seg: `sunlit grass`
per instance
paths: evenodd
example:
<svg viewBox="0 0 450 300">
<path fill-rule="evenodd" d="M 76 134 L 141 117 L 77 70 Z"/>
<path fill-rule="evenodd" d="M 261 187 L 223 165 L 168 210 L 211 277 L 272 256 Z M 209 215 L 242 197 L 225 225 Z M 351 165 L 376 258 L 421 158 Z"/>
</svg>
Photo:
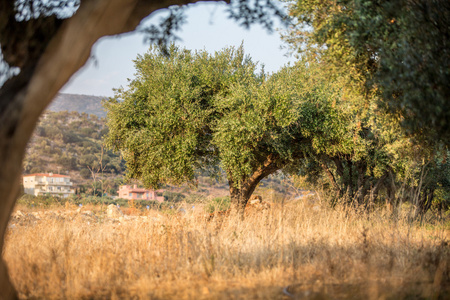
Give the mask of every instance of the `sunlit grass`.
<svg viewBox="0 0 450 300">
<path fill-rule="evenodd" d="M 62 219 L 54 216 L 23 222 L 11 221 L 4 254 L 12 279 L 22 298 L 57 299 L 100 299 L 121 298 L 150 299 L 290 299 L 286 294 L 313 299 L 346 299 L 352 297 L 358 299 L 370 299 L 427 298 L 444 299 L 450 296 L 449 275 L 450 257 L 448 224 L 442 221 L 422 224 L 412 222 L 400 212 L 396 217 L 382 209 L 367 214 L 340 207 L 331 209 L 323 205 L 306 205 L 297 202 L 274 206 L 269 210 L 248 215 L 243 221 L 236 215 L 207 222 L 204 212 L 200 210 L 183 214 L 161 214 L 155 211 L 144 212 L 147 218 L 138 217 L 120 222 L 108 220 L 101 211 L 93 207 L 94 217 L 75 215 Z M 71 209 L 60 207 L 62 211 Z"/>
</svg>

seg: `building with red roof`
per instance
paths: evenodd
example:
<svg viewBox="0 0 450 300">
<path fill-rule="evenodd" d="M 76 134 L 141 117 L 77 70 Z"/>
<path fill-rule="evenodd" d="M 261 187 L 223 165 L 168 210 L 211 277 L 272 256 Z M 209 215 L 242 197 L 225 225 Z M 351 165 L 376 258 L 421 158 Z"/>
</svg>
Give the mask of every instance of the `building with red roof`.
<svg viewBox="0 0 450 300">
<path fill-rule="evenodd" d="M 161 196 L 157 196 L 157 191 L 149 189 L 139 188 L 135 185 L 131 186 L 132 185 L 123 185 L 119 187 L 118 193 L 118 197 L 121 198 L 131 200 L 143 200 L 154 201 L 163 202 L 165 198 Z"/>
</svg>

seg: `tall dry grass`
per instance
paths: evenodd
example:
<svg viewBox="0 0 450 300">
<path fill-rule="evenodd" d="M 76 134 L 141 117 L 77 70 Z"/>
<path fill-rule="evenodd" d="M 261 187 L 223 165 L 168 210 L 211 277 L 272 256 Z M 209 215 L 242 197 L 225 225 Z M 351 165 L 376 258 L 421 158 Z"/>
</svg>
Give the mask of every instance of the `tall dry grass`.
<svg viewBox="0 0 450 300">
<path fill-rule="evenodd" d="M 381 210 L 367 214 L 344 208 L 313 207 L 299 203 L 291 203 L 262 212 L 251 214 L 243 220 L 236 216 L 206 222 L 202 213 L 189 213 L 183 216 L 166 214 L 158 217 L 142 218 L 111 223 L 98 213 L 98 221 L 75 218 L 70 221 L 44 218 L 28 224 L 15 225 L 9 230 L 4 256 L 9 268 L 12 279 L 22 298 L 41 299 L 290 299 L 416 299 L 420 298 L 443 299 L 450 297 L 449 275 L 450 257 L 448 225 L 439 223 L 422 225 L 413 223 L 400 213 L 395 218 L 388 212 Z"/>
</svg>

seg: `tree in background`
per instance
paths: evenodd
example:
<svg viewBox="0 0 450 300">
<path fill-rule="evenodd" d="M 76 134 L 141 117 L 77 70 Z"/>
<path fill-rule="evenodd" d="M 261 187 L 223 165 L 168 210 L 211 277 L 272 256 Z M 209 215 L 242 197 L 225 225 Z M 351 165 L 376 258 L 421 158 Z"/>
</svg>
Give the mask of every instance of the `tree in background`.
<svg viewBox="0 0 450 300">
<path fill-rule="evenodd" d="M 362 204 L 367 195 L 374 200 L 380 195 L 389 202 L 409 201 L 415 205 L 420 213 L 426 212 L 433 201 L 436 192 L 440 195 L 450 193 L 443 174 L 447 174 L 445 160 L 450 133 L 449 129 L 449 61 L 448 33 L 450 19 L 448 2 L 438 1 L 375 1 L 350 0 L 346 1 L 301 1 L 291 2 L 289 13 L 298 20 L 297 25 L 289 30 L 284 37 L 292 49 L 299 52 L 301 57 L 305 60 L 327 66 L 322 75 L 332 78 L 341 77 L 342 88 L 352 90 L 354 123 L 359 129 L 353 140 L 346 141 L 354 150 L 334 153 L 314 148 L 303 171 L 313 182 L 325 176 L 339 195 L 346 195 Z M 387 115 L 382 108 L 390 107 L 391 114 Z"/>
<path fill-rule="evenodd" d="M 244 56 L 242 49 L 227 49 L 211 55 L 203 51 L 193 52 L 171 46 L 168 57 L 159 49 L 153 48 L 135 61 L 137 73 L 128 90 L 119 90 L 115 98 L 106 103 L 110 129 L 107 143 L 113 148 L 121 151 L 127 163 L 128 177 L 141 179 L 147 186 L 158 187 L 159 184 L 193 182 L 198 172 L 210 171 L 211 175 L 221 167 L 225 172 L 229 183 L 232 204 L 242 211 L 256 186 L 263 178 L 279 170 L 289 174 L 306 173 L 312 178 L 325 174 L 335 199 L 345 195 L 352 202 L 367 205 L 369 200 L 377 201 L 379 192 L 392 177 L 406 172 L 405 160 L 420 161 L 426 156 L 422 153 L 413 160 L 404 146 L 411 142 L 399 129 L 398 122 L 376 109 L 375 101 L 368 102 L 364 88 L 352 79 L 352 74 L 342 72 L 329 63 L 303 60 L 272 75 L 256 72 L 256 64 Z"/>
<path fill-rule="evenodd" d="M 205 171 L 217 176 L 220 167 L 224 168 L 230 187 L 230 193 L 233 205 L 242 211 L 258 183 L 267 176 L 301 159 L 304 140 L 299 130 L 298 115 L 292 89 L 285 83 L 290 72 L 285 72 L 269 77 L 263 72 L 256 73 L 257 65 L 244 55 L 242 47 L 226 49 L 211 55 L 204 51 L 193 52 L 171 45 L 168 56 L 159 48 L 151 48 L 148 53 L 135 59 L 136 77 L 131 83 L 129 90 L 119 89 L 115 97 L 105 104 L 108 114 L 109 135 L 106 141 L 113 148 L 121 151 L 127 163 L 127 174 L 129 178 L 140 178 L 145 185 L 153 187 L 166 183 L 177 184 L 194 181 L 198 171 Z"/>
<path fill-rule="evenodd" d="M 320 1 L 291 1 L 290 15 L 298 19 L 298 25 L 287 33 L 285 37 L 291 47 L 302 54 L 329 61 L 336 66 L 354 73 L 355 78 L 363 81 L 367 89 L 378 92 L 382 104 L 401 119 L 402 125 L 409 133 L 417 133 L 430 141 L 439 140 L 447 144 L 450 140 L 450 45 L 450 2 L 421 0 L 413 1 L 403 0 L 397 1 L 365 0 Z"/>
</svg>

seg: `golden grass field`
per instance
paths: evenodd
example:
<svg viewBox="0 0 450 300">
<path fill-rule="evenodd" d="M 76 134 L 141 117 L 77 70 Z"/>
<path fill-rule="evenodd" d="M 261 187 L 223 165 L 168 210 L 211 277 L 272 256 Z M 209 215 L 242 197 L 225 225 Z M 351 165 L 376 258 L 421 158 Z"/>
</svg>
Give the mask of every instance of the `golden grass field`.
<svg viewBox="0 0 450 300">
<path fill-rule="evenodd" d="M 395 215 L 381 208 L 370 213 L 359 213 L 339 206 L 333 209 L 323 206 L 306 205 L 300 202 L 293 202 L 249 215 L 243 220 L 233 215 L 207 222 L 204 213 L 200 210 L 182 215 L 157 212 L 138 212 L 142 217 L 126 217 L 120 221 L 107 219 L 104 214 L 105 207 L 90 207 L 91 213 L 76 213 L 74 208 L 56 207 L 36 218 L 30 216 L 32 211 L 18 207 L 31 217 L 11 220 L 3 255 L 8 265 L 12 280 L 22 299 L 450 299 L 450 272 L 449 221 L 429 220 L 423 223 L 408 221 L 406 210 Z"/>
</svg>

